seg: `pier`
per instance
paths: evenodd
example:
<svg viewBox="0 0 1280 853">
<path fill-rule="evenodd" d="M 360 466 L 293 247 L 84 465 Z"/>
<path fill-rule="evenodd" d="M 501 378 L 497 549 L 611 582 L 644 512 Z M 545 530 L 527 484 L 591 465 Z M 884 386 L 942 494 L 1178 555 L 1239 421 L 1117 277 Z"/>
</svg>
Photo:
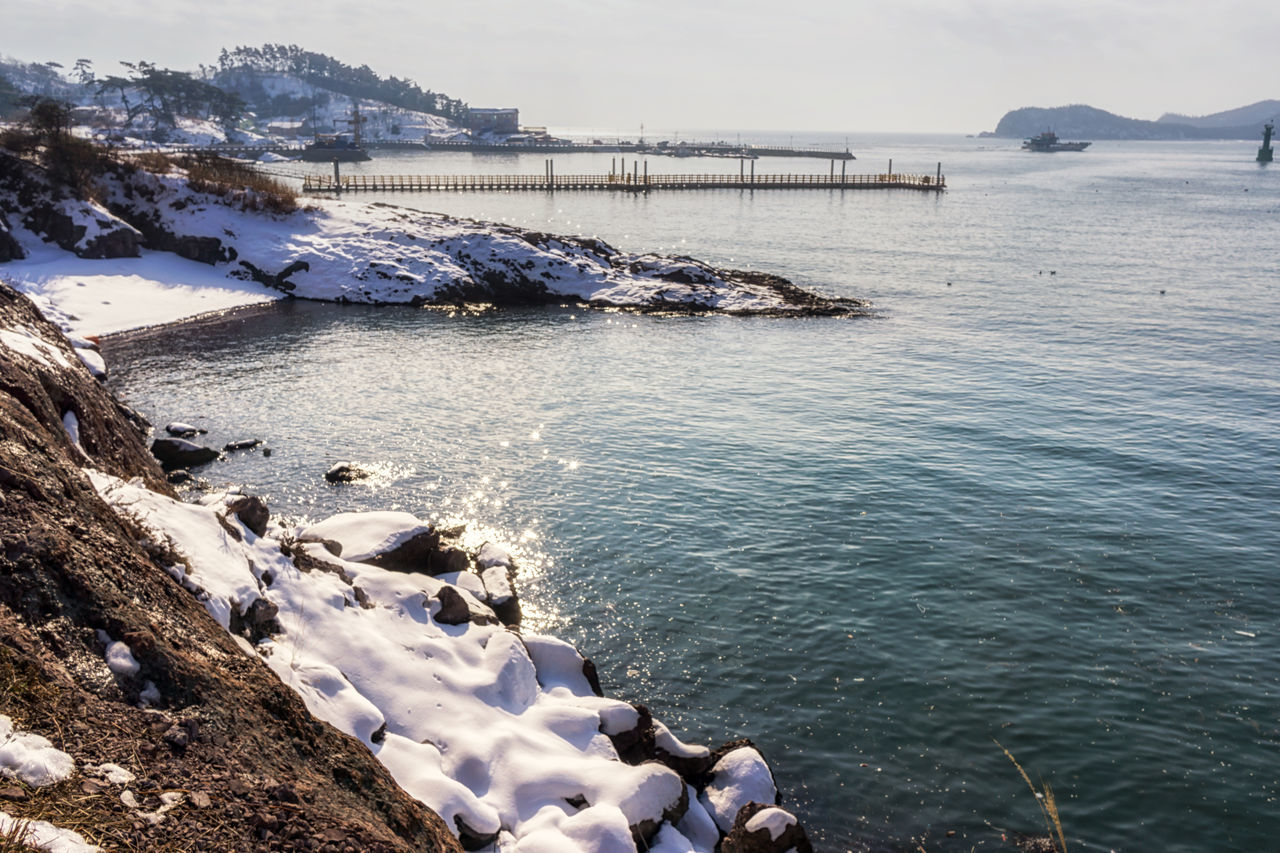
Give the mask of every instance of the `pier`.
<svg viewBox="0 0 1280 853">
<path fill-rule="evenodd" d="M 360 146 L 368 151 L 463 152 L 483 154 L 503 153 L 507 154 L 536 153 L 560 154 L 579 153 L 620 153 L 682 157 L 733 158 L 781 157 L 786 158 L 807 158 L 845 161 L 857 159 L 848 149 L 823 148 L 819 146 L 791 147 L 760 145 L 733 145 L 721 142 L 664 144 L 660 145 L 623 141 L 613 143 L 569 141 L 506 143 L 466 141 L 437 141 L 375 140 L 363 139 Z M 256 159 L 266 152 L 296 158 L 308 147 L 304 142 L 287 142 L 221 143 L 209 145 L 173 145 L 160 148 L 163 152 L 214 155 L 244 159 Z"/>
<path fill-rule="evenodd" d="M 303 178 L 303 193 L 478 191 L 603 191 L 641 193 L 656 191 L 722 189 L 751 190 L 848 190 L 905 189 L 940 193 L 947 188 L 940 166 L 936 175 L 890 173 L 857 175 L 835 174 L 785 174 L 643 174 L 636 172 L 558 175 L 550 168 L 545 174 L 499 175 L 394 175 L 362 174 L 330 176 L 310 174 Z"/>
</svg>

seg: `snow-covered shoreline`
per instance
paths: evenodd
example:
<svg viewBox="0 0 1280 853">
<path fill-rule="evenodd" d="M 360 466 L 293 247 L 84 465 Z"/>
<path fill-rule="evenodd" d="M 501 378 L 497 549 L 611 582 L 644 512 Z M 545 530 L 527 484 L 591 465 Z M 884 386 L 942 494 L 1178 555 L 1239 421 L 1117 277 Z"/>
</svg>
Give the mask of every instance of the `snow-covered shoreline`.
<svg viewBox="0 0 1280 853">
<path fill-rule="evenodd" d="M 344 303 L 420 305 L 474 303 L 503 304 L 569 303 L 647 311 L 788 315 L 862 315 L 868 306 L 856 300 L 827 298 L 800 289 L 772 274 L 718 269 L 690 258 L 620 251 L 594 238 L 553 235 L 495 223 L 479 222 L 376 203 L 318 199 L 288 212 L 271 212 L 251 193 L 215 194 L 191 190 L 181 169 L 160 175 L 125 166 L 101 178 L 101 203 L 66 198 L 37 171 L 9 157 L 0 173 L 0 238 L 16 257 L 0 265 L 0 276 L 36 301 L 67 330 L 82 335 L 96 335 L 180 320 L 208 312 L 289 297 Z"/>
<path fill-rule="evenodd" d="M 683 743 L 642 707 L 604 696 L 590 663 L 570 643 L 521 630 L 510 604 L 517 567 L 507 547 L 490 541 L 469 552 L 446 543 L 431 525 L 404 512 L 347 513 L 298 529 L 274 521 L 261 501 L 233 490 L 184 501 L 151 488 L 140 478 L 125 480 L 98 469 L 93 444 L 82 444 L 75 403 L 62 420 L 83 472 L 102 499 L 133 525 L 163 567 L 254 660 L 262 662 L 303 699 L 310 713 L 365 744 L 404 790 L 443 817 L 465 848 L 520 853 L 575 851 L 599 853 L 636 849 L 681 853 L 745 850 L 810 850 L 794 816 L 777 808 L 778 793 L 767 763 L 749 743 L 731 742 L 716 750 Z M 78 373 L 90 369 L 72 356 L 71 341 L 27 322 L 0 330 L 0 353 L 33 371 Z M 164 701 L 127 644 L 99 630 L 102 654 L 125 696 L 141 708 L 163 707 Z M 739 848 L 749 836 L 776 846 Z"/>
<path fill-rule="evenodd" d="M 684 744 L 644 708 L 602 696 L 590 662 L 563 640 L 522 632 L 510 617 L 516 568 L 499 542 L 452 556 L 452 571 L 440 573 L 428 559 L 387 568 L 388 553 L 434 534 L 423 521 L 374 512 L 293 530 L 269 519 L 261 502 L 233 491 L 186 502 L 99 469 L 71 404 L 62 426 L 97 494 L 150 539 L 152 552 L 166 554 L 164 567 L 242 647 L 301 697 L 312 714 L 365 744 L 403 789 L 441 815 L 466 848 L 528 853 L 646 849 L 670 853 L 810 849 L 794 817 L 777 809 L 777 790 L 766 762 L 750 744 L 730 743 L 717 750 Z M 419 305 L 456 302 L 575 303 L 646 310 L 781 314 L 856 313 L 857 306 L 801 293 L 779 278 L 719 271 L 693 260 L 621 253 L 595 240 L 550 235 L 391 207 L 335 202 L 286 214 L 253 213 L 187 188 L 182 176 L 130 172 L 110 179 L 104 205 L 47 195 L 41 216 L 21 215 L 13 185 L 0 184 L 0 227 L 22 256 L 0 267 L 0 276 L 13 281 L 70 339 L 52 336 L 30 323 L 0 329 L 5 356 L 33 371 L 103 371 L 90 337 L 291 297 L 350 303 Z M 130 699 L 146 709 L 161 701 L 155 685 L 138 677 L 132 649 L 108 638 L 102 653 Z M 750 837 L 773 847 L 736 847 Z M 147 243 L 165 243 L 166 251 L 140 248 Z"/>
</svg>

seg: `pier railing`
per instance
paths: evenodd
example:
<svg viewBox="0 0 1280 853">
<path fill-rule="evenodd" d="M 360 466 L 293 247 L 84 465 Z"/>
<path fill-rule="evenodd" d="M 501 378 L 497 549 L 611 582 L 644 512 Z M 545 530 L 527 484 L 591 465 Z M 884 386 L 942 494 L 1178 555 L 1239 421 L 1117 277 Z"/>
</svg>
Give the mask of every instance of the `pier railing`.
<svg viewBox="0 0 1280 853">
<path fill-rule="evenodd" d="M 306 175 L 302 191 L 311 193 L 344 192 L 513 191 L 585 190 L 639 192 L 667 190 L 722 189 L 909 189 L 940 192 L 946 188 L 945 176 L 891 173 L 859 175 L 819 174 L 765 174 L 743 175 L 721 174 L 653 174 L 614 173 L 597 175 L 395 175 L 365 174 L 343 175 L 336 179 L 328 175 Z"/>
</svg>

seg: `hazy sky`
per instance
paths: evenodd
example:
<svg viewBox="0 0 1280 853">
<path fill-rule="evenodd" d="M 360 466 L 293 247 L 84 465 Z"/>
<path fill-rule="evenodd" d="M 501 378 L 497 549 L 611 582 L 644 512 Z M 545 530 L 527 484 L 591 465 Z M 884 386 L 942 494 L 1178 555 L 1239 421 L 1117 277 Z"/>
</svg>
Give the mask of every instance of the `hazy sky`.
<svg viewBox="0 0 1280 853">
<path fill-rule="evenodd" d="M 1134 0 L 901 0 L 897 2 L 666 0 L 460 0 L 454 3 L 353 0 L 190 2 L 186 0 L 0 0 L 0 54 L 28 61 L 92 59 L 99 74 L 119 72 L 118 61 L 143 59 L 181 70 L 214 63 L 221 47 L 291 43 L 421 84 L 477 106 L 519 106 L 524 124 L 662 129 L 875 130 L 970 132 L 992 129 L 1007 109 L 1085 103 L 1132 117 L 1154 119 L 1165 111 L 1204 114 L 1280 96 L 1280 3 L 1268 0 L 1138 2 Z"/>
</svg>

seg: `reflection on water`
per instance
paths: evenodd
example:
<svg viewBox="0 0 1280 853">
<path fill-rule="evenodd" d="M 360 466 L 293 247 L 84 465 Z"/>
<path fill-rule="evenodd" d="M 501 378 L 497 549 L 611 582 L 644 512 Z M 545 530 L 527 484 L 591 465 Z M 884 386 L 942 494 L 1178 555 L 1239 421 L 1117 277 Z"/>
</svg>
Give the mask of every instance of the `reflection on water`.
<svg viewBox="0 0 1280 853">
<path fill-rule="evenodd" d="M 117 389 L 159 424 L 175 418 L 209 427 L 210 442 L 263 437 L 274 454 L 235 453 L 203 475 L 262 493 L 276 512 L 305 519 L 363 507 L 468 522 L 467 537 L 512 542 L 521 562 L 520 591 L 531 628 L 565 636 L 595 658 L 608 691 L 646 703 L 688 739 L 706 742 L 746 734 L 760 744 L 824 850 L 998 847 L 1000 827 L 1034 832 L 1040 813 L 994 738 L 1055 789 L 1072 849 L 1268 849 L 1275 831 L 1280 632 L 1273 566 L 1280 549 L 1279 324 L 1273 259 L 1245 225 L 1280 208 L 1280 178 L 1237 165 L 1223 144 L 1096 146 L 1085 158 L 1041 158 L 957 142 L 944 155 L 953 191 L 930 201 L 893 194 L 651 197 L 440 197 L 458 214 L 479 206 L 514 222 L 552 203 L 627 249 L 688 242 L 690 254 L 722 261 L 730 256 L 842 294 L 877 298 L 880 320 L 791 320 L 652 317 L 557 308 L 468 313 L 290 303 L 108 344 Z M 348 458 L 385 472 L 370 488 L 329 486 L 323 471 Z"/>
</svg>

